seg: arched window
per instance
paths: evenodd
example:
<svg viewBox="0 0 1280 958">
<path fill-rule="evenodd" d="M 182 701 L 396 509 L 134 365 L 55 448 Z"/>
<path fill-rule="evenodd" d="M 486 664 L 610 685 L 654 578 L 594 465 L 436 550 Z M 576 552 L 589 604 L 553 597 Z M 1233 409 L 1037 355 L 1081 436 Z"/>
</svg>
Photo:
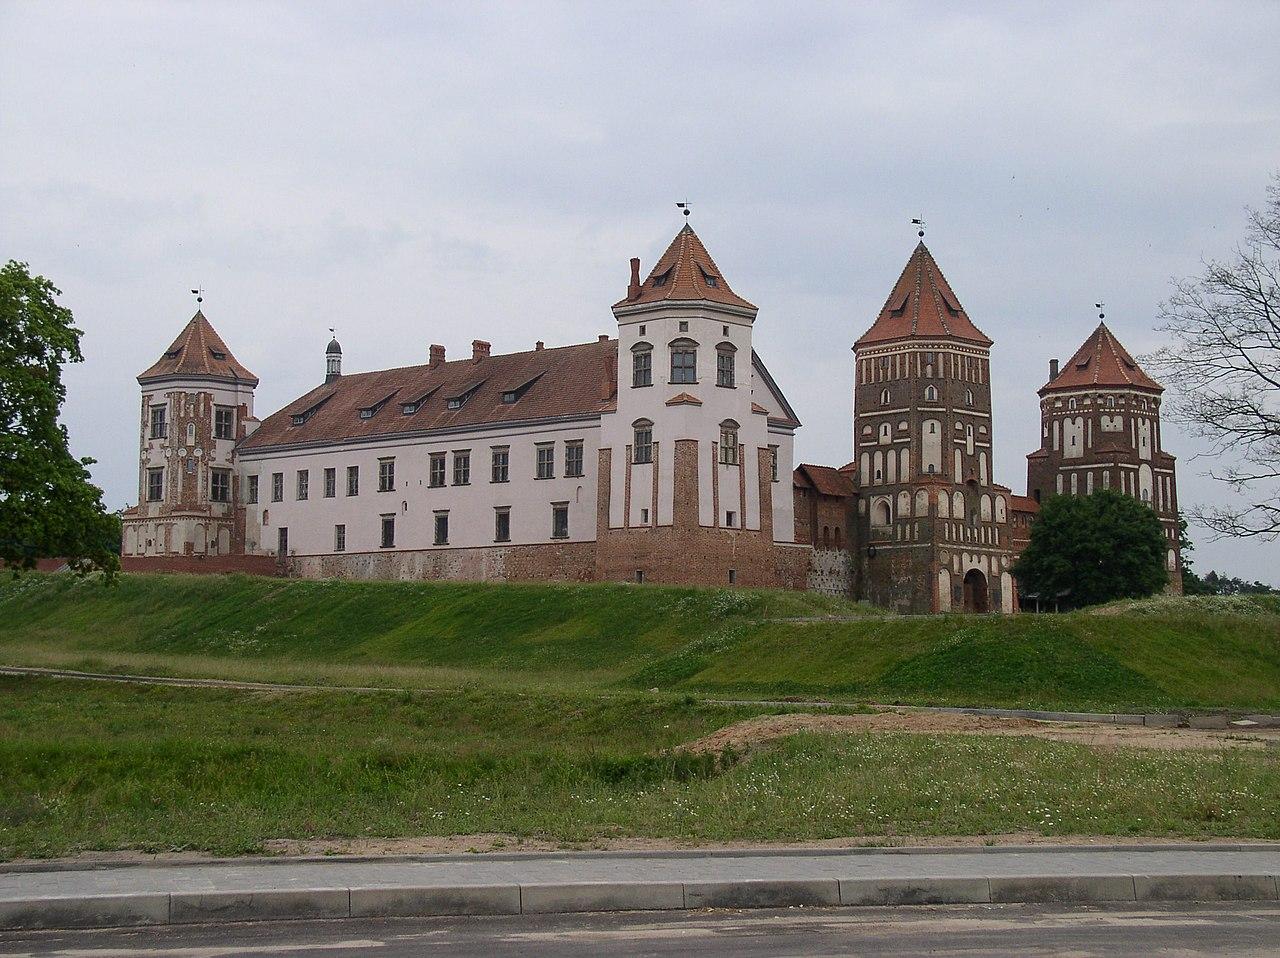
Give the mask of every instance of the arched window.
<svg viewBox="0 0 1280 958">
<path fill-rule="evenodd" d="M 884 388 L 881 393 L 880 398 L 881 405 L 889 406 L 891 399 L 891 394 L 890 389 Z"/>
<path fill-rule="evenodd" d="M 974 394 L 972 389 L 966 389 L 966 406 L 974 406 Z"/>
<path fill-rule="evenodd" d="M 879 428 L 879 441 L 882 443 L 887 443 L 891 441 L 891 427 L 889 423 L 882 423 Z"/>
<path fill-rule="evenodd" d="M 830 530 L 828 526 L 823 526 L 822 539 L 823 548 L 829 547 L 830 543 Z"/>
<path fill-rule="evenodd" d="M 877 501 L 873 508 L 873 524 L 878 526 L 885 527 L 891 525 L 892 519 L 892 508 L 888 499 L 882 499 Z"/>
<path fill-rule="evenodd" d="M 1068 409 L 1077 409 L 1077 400 L 1074 398 L 1070 398 L 1068 401 Z"/>
<path fill-rule="evenodd" d="M 697 382 L 696 368 L 697 364 L 697 343 L 690 339 L 682 338 L 671 341 L 670 348 L 671 369 L 670 382 L 674 384 L 692 384 Z"/>
<path fill-rule="evenodd" d="M 1116 404 L 1115 396 L 1106 396 L 1106 406 L 1109 408 L 1114 408 Z"/>
<path fill-rule="evenodd" d="M 728 388 L 735 388 L 735 359 L 736 347 L 731 343 L 726 341 L 717 345 L 717 386 Z"/>
<path fill-rule="evenodd" d="M 834 545 L 838 550 L 841 546 L 841 532 L 840 527 L 836 526 L 834 529 Z"/>
<path fill-rule="evenodd" d="M 652 345 L 646 342 L 638 342 L 632 347 L 633 359 L 633 387 L 646 387 L 652 385 Z"/>
<path fill-rule="evenodd" d="M 652 463 L 652 421 L 645 419 L 639 419 L 632 423 L 633 430 L 632 462 L 636 464 Z"/>
<path fill-rule="evenodd" d="M 732 420 L 726 420 L 720 424 L 720 438 L 719 459 L 720 463 L 728 465 L 737 465 L 739 461 L 739 453 L 738 434 L 739 424 Z"/>
<path fill-rule="evenodd" d="M 925 400 L 931 402 L 937 401 L 938 395 L 936 387 L 930 385 L 925 388 Z"/>
</svg>

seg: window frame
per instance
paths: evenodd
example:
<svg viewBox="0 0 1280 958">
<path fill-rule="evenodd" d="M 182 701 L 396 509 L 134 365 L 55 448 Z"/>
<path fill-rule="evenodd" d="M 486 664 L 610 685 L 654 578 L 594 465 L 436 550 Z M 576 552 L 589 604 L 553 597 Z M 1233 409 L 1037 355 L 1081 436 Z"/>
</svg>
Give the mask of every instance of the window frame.
<svg viewBox="0 0 1280 958">
<path fill-rule="evenodd" d="M 444 546 L 449 544 L 449 514 L 448 510 L 438 510 L 433 513 L 433 546 Z"/>
<path fill-rule="evenodd" d="M 494 508 L 495 523 L 494 530 L 494 543 L 506 543 L 511 541 L 511 531 L 510 520 L 511 506 L 499 506 Z"/>
<path fill-rule="evenodd" d="M 146 470 L 147 480 L 146 494 L 148 502 L 161 502 L 164 498 L 165 472 L 164 467 L 151 467 Z"/>
<path fill-rule="evenodd" d="M 226 440 L 235 441 L 235 407 L 220 405 L 215 405 L 214 410 L 213 433 L 215 440 Z"/>
<path fill-rule="evenodd" d="M 716 346 L 716 386 L 722 388 L 736 388 L 736 347 L 731 343 L 725 342 Z"/>
<path fill-rule="evenodd" d="M 446 486 L 447 472 L 447 454 L 443 452 L 431 452 L 428 458 L 429 471 L 428 476 L 428 488 L 442 488 Z"/>
<path fill-rule="evenodd" d="M 569 478 L 580 478 L 584 477 L 585 459 L 584 440 L 567 440 L 565 444 L 564 459 L 564 477 Z"/>
<path fill-rule="evenodd" d="M 257 504 L 259 495 L 259 478 L 257 474 L 246 476 L 247 483 L 246 494 L 246 504 Z"/>
<path fill-rule="evenodd" d="M 149 410 L 149 439 L 167 439 L 167 427 L 168 423 L 167 410 L 167 405 L 150 405 Z"/>
<path fill-rule="evenodd" d="M 535 445 L 535 480 L 555 479 L 555 442 L 539 443 Z"/>
<path fill-rule="evenodd" d="M 470 449 L 453 451 L 452 486 L 470 486 Z"/>
<path fill-rule="evenodd" d="M 653 350 L 652 345 L 646 342 L 636 343 L 632 348 L 632 388 L 641 388 L 653 386 Z"/>
<path fill-rule="evenodd" d="M 379 457 L 378 462 L 378 483 L 377 492 L 382 493 L 395 491 L 395 457 Z"/>
<path fill-rule="evenodd" d="M 283 501 L 284 480 L 284 472 L 273 472 L 271 479 L 272 486 L 271 491 L 271 502 L 275 503 Z"/>
<path fill-rule="evenodd" d="M 569 503 L 565 501 L 552 503 L 552 526 L 550 539 L 569 539 Z"/>
<path fill-rule="evenodd" d="M 336 498 L 336 467 L 325 467 L 323 470 L 323 498 Z"/>
<path fill-rule="evenodd" d="M 348 465 L 346 475 L 346 497 L 358 497 L 359 493 L 360 480 L 359 473 L 359 465 Z"/>
<path fill-rule="evenodd" d="M 300 469 L 296 471 L 295 490 L 295 501 L 305 501 L 309 499 L 309 469 Z"/>
<path fill-rule="evenodd" d="M 391 549 L 395 548 L 395 519 L 396 517 L 394 513 L 380 514 L 380 549 Z"/>
<path fill-rule="evenodd" d="M 346 546 L 345 523 L 334 525 L 334 552 L 346 552 Z"/>
<path fill-rule="evenodd" d="M 633 436 L 631 464 L 653 464 L 653 422 L 644 418 L 632 423 Z M 641 442 L 642 435 L 647 441 Z M 640 450 L 644 451 L 642 456 Z"/>
<path fill-rule="evenodd" d="M 721 465 L 740 466 L 739 424 L 732 420 L 725 420 L 720 425 L 719 454 L 718 458 Z"/>
<path fill-rule="evenodd" d="M 508 483 L 510 478 L 510 446 L 501 446 L 499 447 L 491 447 L 491 483 Z"/>
<path fill-rule="evenodd" d="M 697 360 L 698 344 L 690 339 L 675 339 L 669 345 L 669 383 L 675 385 L 696 385 L 698 381 L 697 376 Z"/>
</svg>

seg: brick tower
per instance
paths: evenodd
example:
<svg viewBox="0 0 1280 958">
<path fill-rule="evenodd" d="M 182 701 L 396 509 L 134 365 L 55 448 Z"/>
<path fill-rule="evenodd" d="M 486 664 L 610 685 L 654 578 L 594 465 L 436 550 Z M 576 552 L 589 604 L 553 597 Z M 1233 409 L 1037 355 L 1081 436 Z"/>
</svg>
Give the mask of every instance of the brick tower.
<svg viewBox="0 0 1280 958">
<path fill-rule="evenodd" d="M 1113 488 L 1147 502 L 1158 514 L 1168 540 L 1167 561 L 1171 592 L 1181 594 L 1181 568 L 1178 541 L 1178 514 L 1174 456 L 1162 448 L 1160 410 L 1163 387 L 1143 370 L 1102 322 L 1060 370 L 1057 360 L 1050 361 L 1049 380 L 1039 391 L 1042 423 L 1042 447 L 1028 456 L 1028 495 L 1038 501 L 1055 494 L 1089 494 L 1098 488 Z"/>
<path fill-rule="evenodd" d="M 243 551 L 243 513 L 233 457 L 236 442 L 257 424 L 253 416 L 253 395 L 259 379 L 237 361 L 202 312 L 198 310 L 174 342 L 155 363 L 137 377 L 141 387 L 139 503 L 124 512 L 122 551 L 124 556 L 211 556 Z"/>
<path fill-rule="evenodd" d="M 992 482 L 992 428 L 989 353 L 992 341 L 972 323 L 923 241 L 915 249 L 873 325 L 855 344 L 854 449 L 857 468 L 862 596 L 876 604 L 913 614 L 950 610 L 1013 611 L 1015 599 L 1010 567 L 1009 490 Z"/>
</svg>

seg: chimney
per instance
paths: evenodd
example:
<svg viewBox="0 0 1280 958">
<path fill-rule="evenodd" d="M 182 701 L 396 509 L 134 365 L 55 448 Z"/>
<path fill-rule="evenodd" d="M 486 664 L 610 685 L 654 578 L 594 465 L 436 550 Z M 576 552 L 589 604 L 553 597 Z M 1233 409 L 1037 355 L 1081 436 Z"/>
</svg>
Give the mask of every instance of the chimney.
<svg viewBox="0 0 1280 958">
<path fill-rule="evenodd" d="M 598 342 L 607 342 L 609 339 L 609 334 L 598 334 Z"/>
<path fill-rule="evenodd" d="M 617 392 L 617 385 L 616 381 L 617 369 L 616 361 L 611 357 L 605 360 L 601 388 L 601 400 L 606 402 L 614 397 Z"/>
<path fill-rule="evenodd" d="M 545 347 L 544 341 L 536 341 L 535 346 L 535 351 L 542 351 Z"/>
<path fill-rule="evenodd" d="M 640 260 L 637 256 L 630 259 L 631 274 L 630 283 L 628 288 L 627 299 L 633 301 L 639 298 L 641 292 L 640 273 Z"/>
<path fill-rule="evenodd" d="M 429 354 L 430 355 L 429 364 L 429 368 L 435 368 L 444 364 L 445 360 L 445 346 L 437 344 L 431 344 Z"/>
<path fill-rule="evenodd" d="M 1059 374 L 1059 362 L 1056 358 L 1049 361 L 1049 381 L 1052 382 Z"/>
<path fill-rule="evenodd" d="M 473 350 L 473 362 L 477 362 L 482 359 L 490 357 L 491 343 L 479 340 L 473 340 L 472 344 Z"/>
</svg>

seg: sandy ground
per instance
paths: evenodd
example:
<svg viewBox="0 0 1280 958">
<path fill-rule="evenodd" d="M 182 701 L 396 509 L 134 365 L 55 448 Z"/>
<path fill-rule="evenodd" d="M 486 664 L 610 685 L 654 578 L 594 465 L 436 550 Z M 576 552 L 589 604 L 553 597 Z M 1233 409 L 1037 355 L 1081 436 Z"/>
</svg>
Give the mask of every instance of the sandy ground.
<svg viewBox="0 0 1280 958">
<path fill-rule="evenodd" d="M 756 717 L 737 722 L 682 747 L 694 753 L 723 752 L 727 747 L 744 754 L 765 743 L 800 732 L 843 734 L 886 732 L 1032 737 L 1102 747 L 1130 747 L 1169 750 L 1215 750 L 1227 748 L 1261 749 L 1280 746 L 1280 729 L 1244 731 L 1146 727 L 1079 723 L 1061 723 L 961 714 L 904 712 L 887 712 L 847 715 L 798 713 Z"/>
</svg>

